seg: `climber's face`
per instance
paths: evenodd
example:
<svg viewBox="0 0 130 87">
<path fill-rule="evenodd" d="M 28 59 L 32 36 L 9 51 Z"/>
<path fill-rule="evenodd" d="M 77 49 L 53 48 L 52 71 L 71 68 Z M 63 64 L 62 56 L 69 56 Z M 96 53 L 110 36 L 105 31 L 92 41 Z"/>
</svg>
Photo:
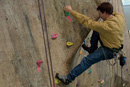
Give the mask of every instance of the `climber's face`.
<svg viewBox="0 0 130 87">
<path fill-rule="evenodd" d="M 100 18 L 102 18 L 104 21 L 106 18 L 106 12 L 102 13 L 99 9 L 98 11 Z"/>
</svg>

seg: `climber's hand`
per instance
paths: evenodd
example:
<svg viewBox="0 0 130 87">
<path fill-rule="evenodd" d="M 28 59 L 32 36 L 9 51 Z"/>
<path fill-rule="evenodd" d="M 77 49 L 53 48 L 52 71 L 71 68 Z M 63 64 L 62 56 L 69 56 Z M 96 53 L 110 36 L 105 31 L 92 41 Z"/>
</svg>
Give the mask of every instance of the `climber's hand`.
<svg viewBox="0 0 130 87">
<path fill-rule="evenodd" d="M 66 12 L 71 12 L 72 10 L 71 6 L 65 6 L 64 9 Z"/>
</svg>

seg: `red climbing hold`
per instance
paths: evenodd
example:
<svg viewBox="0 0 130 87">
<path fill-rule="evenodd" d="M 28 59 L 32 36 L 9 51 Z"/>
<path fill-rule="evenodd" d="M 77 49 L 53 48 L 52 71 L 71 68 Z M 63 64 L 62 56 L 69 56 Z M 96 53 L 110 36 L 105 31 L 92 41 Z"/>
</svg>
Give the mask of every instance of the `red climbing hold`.
<svg viewBox="0 0 130 87">
<path fill-rule="evenodd" d="M 69 16 L 68 15 L 67 17 L 70 22 L 71 20 Z"/>
<path fill-rule="evenodd" d="M 99 78 L 98 82 L 101 82 L 101 78 Z"/>
<path fill-rule="evenodd" d="M 76 87 L 78 87 L 80 83 L 78 82 L 77 81 Z"/>
<path fill-rule="evenodd" d="M 39 62 L 38 60 L 36 64 L 38 65 L 38 69 L 40 73 L 40 69 L 41 65 L 43 62 L 41 59 Z"/>
<path fill-rule="evenodd" d="M 37 61 L 38 68 L 39 67 L 41 67 L 41 65 L 43 62 L 44 61 L 41 60 Z"/>
<path fill-rule="evenodd" d="M 58 34 L 52 34 L 51 37 L 53 39 L 57 38 Z"/>
</svg>

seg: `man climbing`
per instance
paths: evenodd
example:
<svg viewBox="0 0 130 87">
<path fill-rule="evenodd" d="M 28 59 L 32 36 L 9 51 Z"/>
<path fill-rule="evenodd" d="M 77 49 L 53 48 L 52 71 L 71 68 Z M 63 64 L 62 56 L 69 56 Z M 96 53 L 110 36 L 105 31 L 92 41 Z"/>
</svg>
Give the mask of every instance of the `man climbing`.
<svg viewBox="0 0 130 87">
<path fill-rule="evenodd" d="M 123 15 L 117 12 L 113 12 L 113 6 L 108 2 L 104 2 L 96 8 L 99 13 L 99 17 L 103 19 L 103 22 L 99 21 L 95 21 L 86 16 L 79 13 L 73 10 L 72 10 L 71 6 L 65 6 L 64 10 L 67 12 L 71 13 L 81 24 L 87 28 L 94 30 L 92 35 L 91 42 L 90 40 L 91 45 L 92 46 L 88 47 L 84 45 L 82 45 L 83 48 L 89 52 L 89 54 L 88 56 L 83 58 L 80 64 L 79 64 L 74 68 L 73 68 L 67 76 L 60 75 L 59 73 L 56 74 L 56 78 L 57 78 L 66 85 L 67 85 L 74 80 L 78 76 L 86 70 L 91 66 L 96 63 L 106 59 L 112 59 L 113 57 L 113 53 L 116 52 L 117 52 L 122 49 L 123 39 L 124 27 L 125 23 Z M 100 41 L 101 47 L 98 48 L 98 41 Z"/>
</svg>

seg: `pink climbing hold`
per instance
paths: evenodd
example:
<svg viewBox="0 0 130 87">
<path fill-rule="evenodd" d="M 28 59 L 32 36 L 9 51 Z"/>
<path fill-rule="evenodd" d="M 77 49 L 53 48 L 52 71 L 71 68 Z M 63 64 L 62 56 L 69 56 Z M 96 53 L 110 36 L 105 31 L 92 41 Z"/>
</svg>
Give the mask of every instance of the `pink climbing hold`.
<svg viewBox="0 0 130 87">
<path fill-rule="evenodd" d="M 77 81 L 76 87 L 78 87 L 80 83 L 78 82 Z"/>
<path fill-rule="evenodd" d="M 38 71 L 40 72 L 40 67 L 38 67 Z"/>
<path fill-rule="evenodd" d="M 127 66 L 126 71 L 128 71 L 128 67 Z"/>
<path fill-rule="evenodd" d="M 44 61 L 41 60 L 37 61 L 38 68 L 39 67 L 41 67 L 41 63 L 44 63 L 42 62 Z"/>
<path fill-rule="evenodd" d="M 54 84 L 54 87 L 56 87 L 56 84 Z"/>
<path fill-rule="evenodd" d="M 67 17 L 70 22 L 71 20 L 69 16 L 68 15 Z"/>
<path fill-rule="evenodd" d="M 52 34 L 51 37 L 53 39 L 57 38 L 58 34 Z"/>
<path fill-rule="evenodd" d="M 38 60 L 36 64 L 38 65 L 38 69 L 40 73 L 40 69 L 41 65 L 43 62 L 41 59 L 39 62 Z"/>
<path fill-rule="evenodd" d="M 101 82 L 101 78 L 99 78 L 98 82 Z"/>
</svg>

